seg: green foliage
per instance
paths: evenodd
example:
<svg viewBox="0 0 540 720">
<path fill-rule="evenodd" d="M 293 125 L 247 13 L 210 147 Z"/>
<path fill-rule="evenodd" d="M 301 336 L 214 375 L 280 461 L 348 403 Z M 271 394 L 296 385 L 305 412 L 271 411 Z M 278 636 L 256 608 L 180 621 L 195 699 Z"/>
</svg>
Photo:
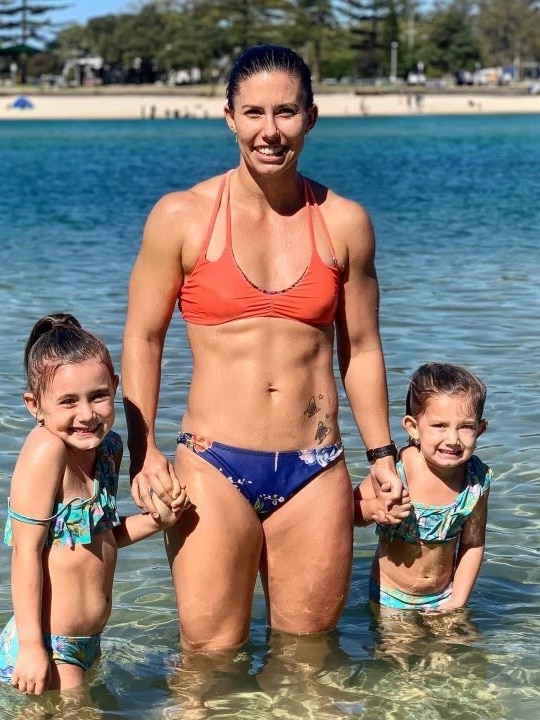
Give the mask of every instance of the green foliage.
<svg viewBox="0 0 540 720">
<path fill-rule="evenodd" d="M 508 65 L 518 58 L 540 61 L 540 2 L 527 0 L 492 0 L 488 1 L 479 2 L 477 26 L 478 36 L 484 62 L 493 65 Z"/>
<path fill-rule="evenodd" d="M 55 31 L 56 27 L 50 14 L 67 6 L 63 3 L 59 3 L 54 0 L 45 3 L 31 0 L 0 0 L 0 41 L 11 44 L 25 44 L 30 43 L 40 46 L 46 43 L 50 38 L 51 32 Z"/>
<path fill-rule="evenodd" d="M 89 55 L 101 56 L 107 66 L 125 70 L 142 62 L 155 68 L 159 77 L 166 79 L 171 71 L 200 67 L 205 81 L 223 81 L 235 56 L 243 49 L 257 43 L 275 43 L 287 45 L 301 53 L 310 66 L 315 81 L 325 77 L 387 78 L 391 71 L 391 48 L 394 43 L 401 78 L 420 61 L 425 62 L 429 74 L 435 76 L 478 65 L 510 65 L 516 58 L 540 62 L 540 2 L 528 0 L 438 0 L 434 2 L 410 0 L 141 0 L 131 4 L 130 12 L 94 17 L 84 25 L 74 25 L 60 30 L 49 44 L 43 58 L 31 60 L 36 70 L 45 67 L 57 69 L 65 62 Z M 0 0 L 0 36 L 31 39 L 46 36 L 53 26 L 54 10 L 64 6 L 58 2 L 33 0 Z M 26 10 L 25 21 L 20 14 L 23 6 Z"/>
<path fill-rule="evenodd" d="M 455 72 L 462 69 L 468 69 L 473 70 L 480 57 L 479 45 L 474 33 L 474 16 L 472 12 L 471 3 L 458 0 L 435 9 L 430 17 L 423 48 L 424 59 L 431 72 L 438 75 Z"/>
</svg>

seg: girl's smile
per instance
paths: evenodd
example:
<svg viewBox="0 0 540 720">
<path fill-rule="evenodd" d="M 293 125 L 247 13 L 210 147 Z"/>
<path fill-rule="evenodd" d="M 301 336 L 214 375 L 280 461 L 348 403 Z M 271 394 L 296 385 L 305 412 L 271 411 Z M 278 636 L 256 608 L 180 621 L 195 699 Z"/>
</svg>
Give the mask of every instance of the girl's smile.
<svg viewBox="0 0 540 720">
<path fill-rule="evenodd" d="M 79 450 L 90 450 L 96 448 L 111 428 L 115 417 L 114 398 L 118 380 L 112 377 L 107 366 L 98 360 L 90 360 L 85 362 L 61 365 L 48 385 L 42 393 L 38 407 L 34 407 L 33 396 L 25 397 L 29 409 L 46 428 L 59 437 L 71 448 Z"/>
</svg>

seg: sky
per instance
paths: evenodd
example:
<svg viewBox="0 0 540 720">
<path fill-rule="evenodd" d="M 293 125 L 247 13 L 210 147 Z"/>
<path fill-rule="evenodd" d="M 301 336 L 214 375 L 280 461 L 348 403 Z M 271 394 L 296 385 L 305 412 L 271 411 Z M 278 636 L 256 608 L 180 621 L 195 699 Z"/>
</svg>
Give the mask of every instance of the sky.
<svg viewBox="0 0 540 720">
<path fill-rule="evenodd" d="M 68 8 L 51 13 L 50 18 L 55 22 L 62 23 L 75 22 L 79 24 L 85 24 L 88 19 L 105 15 L 131 11 L 137 3 L 133 3 L 132 0 L 66 0 L 65 4 L 70 6 Z M 423 5 L 432 5 L 424 0 Z"/>
<path fill-rule="evenodd" d="M 65 4 L 70 6 L 65 9 L 59 10 L 50 14 L 50 19 L 57 23 L 72 23 L 85 24 L 89 18 L 97 17 L 120 12 L 129 12 L 133 10 L 133 7 L 140 3 L 135 3 L 131 0 L 66 0 Z M 423 5 L 432 5 L 424 0 Z"/>
<path fill-rule="evenodd" d="M 133 4 L 130 0 L 66 0 L 65 4 L 70 6 L 64 9 L 55 11 L 50 13 L 49 18 L 56 23 L 72 23 L 85 24 L 90 18 L 113 14 L 120 12 L 128 12 Z"/>
</svg>

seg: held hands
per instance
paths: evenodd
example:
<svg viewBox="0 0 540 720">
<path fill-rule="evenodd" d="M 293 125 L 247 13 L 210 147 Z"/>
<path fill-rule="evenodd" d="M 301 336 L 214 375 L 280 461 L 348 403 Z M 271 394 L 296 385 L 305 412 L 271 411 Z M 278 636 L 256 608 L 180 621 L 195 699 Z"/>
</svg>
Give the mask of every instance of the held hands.
<svg viewBox="0 0 540 720">
<path fill-rule="evenodd" d="M 31 694 L 40 695 L 47 690 L 51 679 L 51 673 L 50 658 L 44 646 L 37 645 L 31 649 L 25 649 L 21 647 L 15 665 L 11 683 L 13 687 L 24 693 Z"/>
<path fill-rule="evenodd" d="M 382 491 L 380 497 L 377 498 L 379 505 L 372 515 L 372 519 L 379 524 L 396 525 L 408 517 L 411 511 L 412 507 L 409 495 L 406 491 L 403 491 L 402 496 L 399 501 L 395 502 L 390 498 L 390 493 Z"/>
<path fill-rule="evenodd" d="M 144 463 L 137 472 L 133 473 L 133 464 L 131 473 L 132 479 L 132 496 L 136 505 L 150 514 L 157 523 L 167 522 L 167 527 L 175 522 L 183 511 L 190 505 L 184 486 L 177 477 L 173 466 L 157 448 L 148 448 L 147 454 Z M 170 518 L 164 510 L 164 506 L 174 515 L 174 519 Z"/>
<path fill-rule="evenodd" d="M 159 515 L 158 519 L 152 516 L 155 523 L 163 530 L 168 528 L 175 524 L 185 510 L 190 507 L 191 504 L 184 487 L 174 502 L 174 507 L 169 507 L 162 502 L 157 495 L 151 494 L 153 503 Z"/>
<path fill-rule="evenodd" d="M 403 487 L 401 480 L 397 474 L 393 460 L 385 457 L 372 463 L 370 473 L 373 487 L 376 497 L 380 502 L 380 507 L 373 516 L 374 521 L 383 524 L 397 524 L 407 517 L 411 510 L 410 497 Z"/>
</svg>

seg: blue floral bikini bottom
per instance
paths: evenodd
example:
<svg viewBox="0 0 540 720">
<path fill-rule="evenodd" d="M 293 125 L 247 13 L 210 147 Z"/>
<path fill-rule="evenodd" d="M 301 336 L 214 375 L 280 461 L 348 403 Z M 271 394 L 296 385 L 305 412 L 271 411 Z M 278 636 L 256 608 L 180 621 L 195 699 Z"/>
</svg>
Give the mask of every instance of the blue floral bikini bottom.
<svg viewBox="0 0 540 720">
<path fill-rule="evenodd" d="M 265 452 L 233 447 L 182 431 L 177 438 L 178 442 L 208 462 L 226 477 L 250 503 L 260 516 L 268 515 L 289 499 L 343 453 L 343 447 L 341 442 L 322 447 L 296 451 L 274 452 Z"/>
</svg>

